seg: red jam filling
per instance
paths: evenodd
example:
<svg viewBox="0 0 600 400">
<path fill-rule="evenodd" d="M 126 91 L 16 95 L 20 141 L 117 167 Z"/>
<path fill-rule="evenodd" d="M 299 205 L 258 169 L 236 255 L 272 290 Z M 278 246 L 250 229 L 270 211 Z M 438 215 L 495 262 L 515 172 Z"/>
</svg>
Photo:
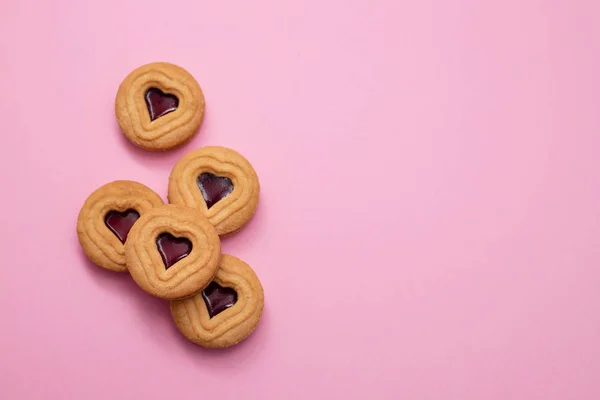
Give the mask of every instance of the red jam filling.
<svg viewBox="0 0 600 400">
<path fill-rule="evenodd" d="M 209 173 L 203 173 L 198 177 L 197 182 L 198 186 L 202 194 L 208 208 L 210 208 L 219 201 L 231 194 L 234 188 L 231 180 L 226 177 L 222 177 Z"/>
<path fill-rule="evenodd" d="M 202 291 L 202 296 L 207 307 L 210 318 L 211 318 L 237 303 L 237 292 L 230 288 L 221 286 L 217 283 L 213 281 Z"/>
<path fill-rule="evenodd" d="M 159 89 L 155 88 L 151 88 L 146 91 L 145 98 L 146 104 L 150 115 L 151 121 L 163 116 L 177 109 L 179 101 L 177 97 L 170 94 L 166 94 Z"/>
<path fill-rule="evenodd" d="M 120 241 L 124 244 L 127 238 L 129 232 L 131 228 L 140 216 L 138 212 L 132 209 L 129 209 L 123 212 L 115 211 L 110 211 L 106 214 L 105 219 L 105 223 L 108 228 L 115 234 Z"/>
<path fill-rule="evenodd" d="M 157 247 L 166 269 L 170 267 L 180 260 L 188 256 L 192 250 L 192 242 L 186 238 L 177 238 L 168 233 L 161 233 L 156 240 Z"/>
</svg>

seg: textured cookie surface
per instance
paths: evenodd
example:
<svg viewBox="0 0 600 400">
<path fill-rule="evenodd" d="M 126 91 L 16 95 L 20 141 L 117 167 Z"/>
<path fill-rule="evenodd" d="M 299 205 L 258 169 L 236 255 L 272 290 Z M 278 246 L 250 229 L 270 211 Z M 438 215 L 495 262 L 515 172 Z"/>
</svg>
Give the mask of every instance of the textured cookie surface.
<svg viewBox="0 0 600 400">
<path fill-rule="evenodd" d="M 171 302 L 171 312 L 175 323 L 182 334 L 191 341 L 204 347 L 213 348 L 229 347 L 243 340 L 253 332 L 261 318 L 264 305 L 264 294 L 262 286 L 256 274 L 248 264 L 237 258 L 223 253 L 217 273 L 211 286 L 216 283 L 218 288 L 218 293 L 214 290 L 208 293 L 210 286 L 201 293 L 186 299 Z M 218 312 L 214 316 L 215 308 Z"/>
<path fill-rule="evenodd" d="M 215 227 L 219 235 L 224 235 L 238 230 L 250 220 L 257 208 L 260 189 L 259 181 L 256 172 L 248 160 L 235 151 L 227 148 L 214 146 L 207 146 L 190 152 L 180 159 L 172 170 L 169 178 L 168 199 L 172 204 L 181 204 L 198 209 L 208 218 Z"/>
<path fill-rule="evenodd" d="M 114 181 L 103 186 L 94 191 L 85 201 L 78 215 L 77 227 L 78 239 L 85 253 L 95 264 L 112 271 L 122 272 L 127 271 L 124 250 L 124 243 L 127 239 L 131 226 L 137 223 L 137 219 L 153 208 L 162 206 L 164 204 L 160 196 L 147 187 L 139 183 L 131 181 Z"/>
<path fill-rule="evenodd" d="M 144 65 L 131 72 L 120 85 L 116 96 L 115 111 L 118 123 L 124 136 L 137 146 L 152 151 L 165 151 L 179 146 L 190 140 L 199 129 L 204 117 L 205 101 L 202 91 L 198 83 L 191 74 L 184 69 L 173 64 L 162 62 L 157 62 Z"/>
<path fill-rule="evenodd" d="M 125 255 L 128 269 L 135 282 L 145 291 L 157 297 L 171 300 L 184 298 L 200 291 L 210 283 L 216 273 L 221 249 L 220 240 L 214 228 L 203 214 L 196 210 L 184 206 L 172 205 L 165 205 L 145 213 L 132 228 L 125 246 Z"/>
</svg>

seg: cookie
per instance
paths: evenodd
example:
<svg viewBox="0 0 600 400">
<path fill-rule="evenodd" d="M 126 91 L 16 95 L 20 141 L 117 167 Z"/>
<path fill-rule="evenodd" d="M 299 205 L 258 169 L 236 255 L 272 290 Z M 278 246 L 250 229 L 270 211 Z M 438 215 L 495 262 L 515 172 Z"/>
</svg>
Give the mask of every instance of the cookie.
<svg viewBox="0 0 600 400">
<path fill-rule="evenodd" d="M 208 218 L 215 227 L 219 235 L 224 235 L 238 230 L 252 218 L 258 204 L 260 187 L 257 175 L 251 164 L 241 155 L 233 150 L 224 147 L 208 146 L 190 152 L 177 162 L 169 177 L 168 198 L 170 203 L 181 204 L 198 209 Z"/>
<path fill-rule="evenodd" d="M 200 291 L 208 285 L 216 274 L 221 251 L 220 240 L 214 228 L 205 216 L 197 210 L 183 206 L 173 205 L 167 205 L 147 211 L 132 228 L 125 246 L 125 256 L 128 269 L 133 279 L 144 291 L 157 297 L 171 300 L 184 298 Z"/>
<path fill-rule="evenodd" d="M 97 265 L 112 271 L 123 272 L 127 270 L 125 261 L 124 244 L 127 240 L 131 228 L 138 219 L 151 209 L 162 206 L 164 204 L 160 196 L 147 187 L 137 182 L 121 180 L 109 183 L 95 190 L 85 201 L 78 215 L 77 230 L 79 241 L 86 255 Z"/>
<path fill-rule="evenodd" d="M 115 107 L 117 121 L 124 136 L 134 144 L 144 149 L 152 151 L 165 151 L 179 146 L 190 140 L 199 129 L 204 117 L 205 103 L 203 93 L 198 83 L 191 74 L 181 67 L 166 62 L 157 62 L 144 65 L 131 72 L 120 84 L 116 98 Z"/>
<path fill-rule="evenodd" d="M 181 333 L 192 342 L 208 348 L 222 348 L 231 346 L 243 340 L 253 332 L 261 317 L 264 304 L 264 295 L 262 286 L 256 274 L 248 264 L 241 260 L 230 255 L 223 254 L 220 261 L 218 271 L 212 282 L 200 293 L 190 298 L 171 302 L 171 312 L 175 323 Z"/>
</svg>

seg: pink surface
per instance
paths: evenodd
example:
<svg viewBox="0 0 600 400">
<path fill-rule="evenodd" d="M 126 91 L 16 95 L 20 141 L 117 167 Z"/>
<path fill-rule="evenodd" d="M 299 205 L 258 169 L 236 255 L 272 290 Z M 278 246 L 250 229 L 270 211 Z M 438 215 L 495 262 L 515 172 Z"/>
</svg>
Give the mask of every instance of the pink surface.
<svg viewBox="0 0 600 400">
<path fill-rule="evenodd" d="M 8 0 L 0 5 L 1 166 L 2 171 L 0 301 L 3 307 L 0 336 L 0 399 L 489 399 L 600 399 L 600 77 L 600 2 L 524 0 L 382 1 L 183 1 L 174 6 L 164 1 L 105 2 Z M 224 251 L 239 256 L 255 268 L 266 290 L 265 315 L 253 337 L 227 351 L 208 351 L 186 342 L 174 328 L 165 302 L 147 296 L 126 276 L 105 272 L 87 262 L 76 241 L 75 218 L 86 196 L 100 185 L 119 178 L 142 181 L 165 197 L 169 170 L 183 153 L 203 145 L 224 145 L 240 151 L 253 162 L 262 183 L 261 203 L 254 220 L 243 232 L 224 241 Z M 135 67 L 157 59 L 181 64 L 197 77 L 207 96 L 206 124 L 190 145 L 174 153 L 153 155 L 132 147 L 119 133 L 112 108 L 118 84 Z"/>
</svg>

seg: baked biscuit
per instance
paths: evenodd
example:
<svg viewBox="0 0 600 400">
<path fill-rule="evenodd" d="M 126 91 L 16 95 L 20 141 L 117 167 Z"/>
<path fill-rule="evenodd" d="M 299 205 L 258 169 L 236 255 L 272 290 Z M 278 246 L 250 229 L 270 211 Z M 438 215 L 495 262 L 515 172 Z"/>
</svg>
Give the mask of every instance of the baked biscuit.
<svg viewBox="0 0 600 400">
<path fill-rule="evenodd" d="M 137 146 L 152 151 L 165 151 L 179 146 L 190 140 L 199 129 L 204 117 L 205 103 L 203 93 L 198 83 L 191 74 L 181 67 L 166 62 L 157 62 L 144 65 L 136 69 L 128 75 L 120 85 L 116 98 L 115 110 L 118 123 L 124 136 Z"/>
<path fill-rule="evenodd" d="M 228 148 L 213 146 L 208 146 L 190 152 L 180 159 L 173 169 L 169 177 L 168 198 L 170 203 L 181 204 L 198 209 L 208 218 L 215 227 L 219 235 L 224 235 L 238 230 L 252 218 L 258 204 L 260 187 L 257 175 L 249 161 L 240 154 Z"/>
<path fill-rule="evenodd" d="M 217 270 L 221 249 L 219 238 L 214 228 L 202 213 L 194 209 L 176 205 L 165 205 L 165 206 L 151 210 L 141 217 L 129 232 L 129 237 L 125 245 L 125 256 L 128 269 L 133 279 L 144 291 L 157 297 L 171 300 L 184 298 L 202 290 L 211 282 Z"/>
<path fill-rule="evenodd" d="M 124 246 L 131 228 L 138 219 L 151 209 L 162 206 L 164 204 L 160 196 L 147 187 L 137 182 L 121 180 L 109 183 L 95 190 L 85 201 L 78 215 L 77 230 L 79 241 L 86 255 L 96 264 L 106 269 L 119 272 L 127 271 L 125 259 Z"/>
<path fill-rule="evenodd" d="M 200 293 L 188 299 L 171 301 L 171 312 L 175 323 L 182 334 L 191 341 L 204 347 L 211 348 L 222 348 L 231 346 L 243 340 L 253 332 L 261 318 L 264 304 L 264 294 L 262 286 L 256 274 L 248 264 L 241 260 L 230 255 L 223 254 L 214 280 Z"/>
</svg>

